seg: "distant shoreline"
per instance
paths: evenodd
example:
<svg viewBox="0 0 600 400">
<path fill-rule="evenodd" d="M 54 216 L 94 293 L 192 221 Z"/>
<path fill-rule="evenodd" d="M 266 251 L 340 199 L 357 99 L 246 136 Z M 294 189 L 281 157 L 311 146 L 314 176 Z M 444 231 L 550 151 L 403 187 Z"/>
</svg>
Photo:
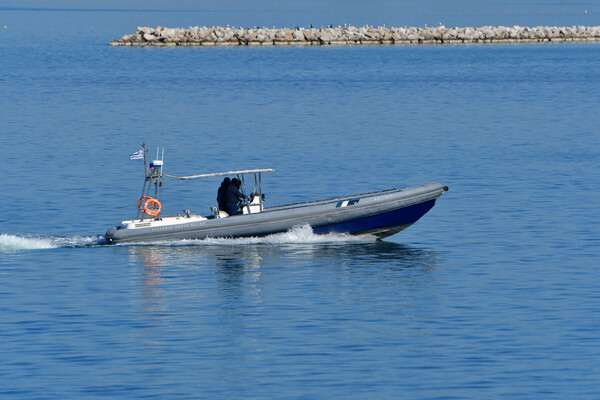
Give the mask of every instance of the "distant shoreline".
<svg viewBox="0 0 600 400">
<path fill-rule="evenodd" d="M 209 27 L 171 28 L 157 26 L 156 28 L 146 27 L 138 27 L 135 34 L 126 35 L 109 43 L 112 46 L 135 46 L 140 47 L 149 46 L 164 47 L 181 46 L 185 47 L 208 46 L 279 46 L 334 45 L 383 45 L 428 44 L 494 43 L 531 42 L 567 42 L 600 41 L 600 26 L 577 26 L 565 27 L 547 26 L 525 27 L 518 26 L 508 27 L 503 26 L 463 27 L 446 28 L 445 26 L 429 27 L 359 27 L 349 26 L 341 27 L 299 28 L 255 28 Z"/>
</svg>

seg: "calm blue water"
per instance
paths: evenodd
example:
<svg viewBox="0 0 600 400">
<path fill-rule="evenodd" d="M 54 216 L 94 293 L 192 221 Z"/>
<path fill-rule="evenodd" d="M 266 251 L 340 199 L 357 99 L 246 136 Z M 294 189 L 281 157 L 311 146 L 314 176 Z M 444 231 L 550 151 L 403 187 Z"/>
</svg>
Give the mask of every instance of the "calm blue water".
<svg viewBox="0 0 600 400">
<path fill-rule="evenodd" d="M 110 47 L 105 44 L 141 25 L 134 12 L 4 10 L 0 15 L 11 22 L 0 34 L 0 155 L 4 170 L 0 185 L 0 397 L 10 399 L 122 398 L 443 399 L 595 399 L 600 398 L 600 273 L 599 158 L 600 44 L 291 48 L 139 49 Z M 166 172 L 186 174 L 242 168 L 274 167 L 278 172 L 263 179 L 270 205 L 439 181 L 450 187 L 431 212 L 408 230 L 380 242 L 369 237 L 315 236 L 306 227 L 265 239 L 219 240 L 137 246 L 101 246 L 97 241 L 107 228 L 135 215 L 143 171 L 140 162 L 127 160 L 143 141 L 150 147 L 165 146 Z M 219 180 L 203 182 L 167 182 L 164 204 L 167 212 L 194 211 L 205 213 L 214 202 Z M 195 13 L 167 13 L 161 25 L 186 26 Z"/>
</svg>

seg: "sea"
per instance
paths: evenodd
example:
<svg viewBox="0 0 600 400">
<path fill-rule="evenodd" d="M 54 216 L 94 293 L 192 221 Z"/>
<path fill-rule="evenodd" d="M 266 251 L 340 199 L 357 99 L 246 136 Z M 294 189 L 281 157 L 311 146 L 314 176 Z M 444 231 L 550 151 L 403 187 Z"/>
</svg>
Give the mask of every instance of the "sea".
<svg viewBox="0 0 600 400">
<path fill-rule="evenodd" d="M 309 18 L 288 5 L 253 13 L 248 9 L 203 9 L 169 10 L 154 1 L 152 9 L 92 8 L 50 8 L 46 2 L 3 2 L 0 6 L 0 326 L 0 399 L 600 399 L 600 42 L 577 43 L 311 47 L 155 48 L 110 47 L 107 43 L 142 26 L 249 25 L 308 26 Z M 107 229 L 135 216 L 144 178 L 143 161 L 128 159 L 144 143 L 152 156 L 164 150 L 165 173 L 180 175 L 274 167 L 262 180 L 267 206 L 439 182 L 449 187 L 430 212 L 408 229 L 382 241 L 370 236 L 314 235 L 309 225 L 264 238 L 195 240 L 107 246 L 102 238 Z M 221 179 L 217 178 L 193 181 L 165 181 L 163 212 L 209 214 Z M 458 26 L 516 21 L 526 26 L 526 14 L 491 16 L 485 13 L 450 14 Z M 600 25 L 597 14 L 586 21 L 580 9 L 576 14 L 531 14 L 533 24 L 554 22 L 556 15 L 573 24 Z M 374 21 L 373 9 L 361 20 L 355 3 L 339 22 Z M 416 22 L 400 19 L 402 25 L 437 24 L 440 16 L 426 14 Z M 333 20 L 340 2 L 331 2 L 325 15 Z"/>
</svg>

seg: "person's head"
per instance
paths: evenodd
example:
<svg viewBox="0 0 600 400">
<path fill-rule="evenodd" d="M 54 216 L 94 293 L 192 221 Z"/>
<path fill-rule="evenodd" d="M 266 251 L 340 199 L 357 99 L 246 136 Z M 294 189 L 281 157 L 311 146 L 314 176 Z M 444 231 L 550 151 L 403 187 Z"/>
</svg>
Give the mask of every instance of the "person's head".
<svg viewBox="0 0 600 400">
<path fill-rule="evenodd" d="M 231 178 L 228 177 L 224 178 L 224 179 L 221 185 L 228 185 L 230 183 L 230 179 Z"/>
<path fill-rule="evenodd" d="M 235 178 L 231 180 L 231 183 L 238 187 L 242 184 L 241 183 L 237 178 Z"/>
</svg>

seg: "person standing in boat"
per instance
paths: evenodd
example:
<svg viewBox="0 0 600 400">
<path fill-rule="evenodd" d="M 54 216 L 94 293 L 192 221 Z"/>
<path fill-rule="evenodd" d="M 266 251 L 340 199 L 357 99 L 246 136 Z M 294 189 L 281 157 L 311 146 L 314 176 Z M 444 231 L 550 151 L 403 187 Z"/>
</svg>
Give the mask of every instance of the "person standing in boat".
<svg viewBox="0 0 600 400">
<path fill-rule="evenodd" d="M 218 190 L 217 199 L 218 206 L 220 211 L 221 210 L 226 211 L 226 200 L 227 190 L 231 182 L 229 177 L 225 177 Z"/>
<path fill-rule="evenodd" d="M 226 191 L 226 197 L 225 195 L 226 203 L 226 211 L 230 216 L 238 214 L 238 202 L 247 198 L 239 190 L 241 183 L 237 178 L 233 178 Z"/>
</svg>

